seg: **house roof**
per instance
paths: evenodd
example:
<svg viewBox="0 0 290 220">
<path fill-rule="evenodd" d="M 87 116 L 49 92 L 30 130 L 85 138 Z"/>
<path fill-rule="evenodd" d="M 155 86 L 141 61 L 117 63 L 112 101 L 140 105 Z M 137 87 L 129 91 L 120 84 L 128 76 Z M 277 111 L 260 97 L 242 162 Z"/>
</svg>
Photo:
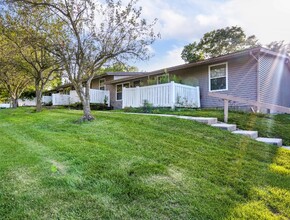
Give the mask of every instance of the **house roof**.
<svg viewBox="0 0 290 220">
<path fill-rule="evenodd" d="M 97 75 L 92 79 L 96 79 L 101 78 L 107 76 L 128 76 L 128 77 L 132 76 L 141 75 L 145 74 L 145 72 L 105 72 L 105 73 L 98 75 Z M 62 85 L 55 88 L 47 92 L 51 92 L 66 88 L 73 86 L 73 84 L 72 83 L 69 83 Z M 87 80 L 83 80 L 84 83 Z"/>
<path fill-rule="evenodd" d="M 161 69 L 155 71 L 147 72 L 107 72 L 100 75 L 96 75 L 93 79 L 97 79 L 106 76 L 128 76 L 128 77 L 107 82 L 105 83 L 108 84 L 114 84 L 129 81 L 136 79 L 139 79 L 143 77 L 153 76 L 158 75 L 164 73 L 165 69 L 168 72 L 185 69 L 197 66 L 215 63 L 217 62 L 221 62 L 226 60 L 235 58 L 240 57 L 246 55 L 255 55 L 260 53 L 283 58 L 289 59 L 289 56 L 284 54 L 278 53 L 262 47 L 258 46 L 259 47 L 255 47 L 223 55 L 217 57 L 211 58 L 205 60 L 194 62 L 184 64 Z M 71 83 L 59 86 L 54 89 L 49 91 L 50 92 L 55 91 L 72 86 L 72 83 Z M 288 66 L 290 66 L 290 62 L 288 62 Z"/>
<path fill-rule="evenodd" d="M 140 75 L 147 73 L 145 72 L 108 72 L 103 75 L 107 75 L 120 76 L 125 76 Z"/>
<path fill-rule="evenodd" d="M 109 84 L 114 84 L 132 80 L 141 78 L 142 77 L 154 76 L 160 74 L 164 73 L 165 69 L 168 72 L 185 69 L 197 66 L 219 62 L 221 62 L 230 59 L 240 57 L 246 55 L 254 55 L 260 53 L 264 53 L 273 56 L 278 56 L 284 58 L 289 58 L 288 56 L 283 54 L 277 53 L 265 48 L 264 48 L 260 46 L 252 48 L 251 48 L 220 56 L 200 61 L 188 63 L 167 68 L 156 70 L 157 71 L 148 72 L 142 75 L 130 77 L 122 79 L 114 80 L 106 83 Z"/>
</svg>

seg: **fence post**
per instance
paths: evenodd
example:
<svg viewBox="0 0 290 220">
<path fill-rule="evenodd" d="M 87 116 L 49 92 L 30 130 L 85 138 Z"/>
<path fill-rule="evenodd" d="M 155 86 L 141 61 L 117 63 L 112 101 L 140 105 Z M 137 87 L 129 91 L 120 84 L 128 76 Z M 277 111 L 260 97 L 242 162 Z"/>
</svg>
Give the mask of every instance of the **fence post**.
<svg viewBox="0 0 290 220">
<path fill-rule="evenodd" d="M 224 99 L 224 122 L 227 123 L 228 121 L 228 109 L 229 105 L 228 107 L 229 101 L 230 100 Z"/>
<path fill-rule="evenodd" d="M 110 107 L 110 91 L 107 91 L 107 95 L 108 101 L 107 99 L 108 107 Z"/>
<path fill-rule="evenodd" d="M 174 111 L 175 107 L 175 103 L 176 105 L 175 101 L 176 103 L 175 90 L 175 85 L 174 81 L 171 81 L 170 86 L 170 90 L 171 98 L 170 103 L 171 101 L 171 109 L 173 109 Z"/>
<path fill-rule="evenodd" d="M 123 87 L 122 90 L 122 109 L 126 108 L 125 107 L 125 95 L 126 87 Z"/>
<path fill-rule="evenodd" d="M 136 107 L 140 107 L 143 103 L 141 103 L 141 99 L 140 88 L 138 85 L 136 88 Z"/>
<path fill-rule="evenodd" d="M 200 102 L 200 90 L 198 85 L 196 88 L 195 86 L 196 90 L 196 94 L 197 98 L 196 96 L 197 102 L 197 106 L 199 109 L 201 105 Z"/>
<path fill-rule="evenodd" d="M 52 104 L 54 107 L 55 103 L 55 94 L 52 94 Z"/>
</svg>

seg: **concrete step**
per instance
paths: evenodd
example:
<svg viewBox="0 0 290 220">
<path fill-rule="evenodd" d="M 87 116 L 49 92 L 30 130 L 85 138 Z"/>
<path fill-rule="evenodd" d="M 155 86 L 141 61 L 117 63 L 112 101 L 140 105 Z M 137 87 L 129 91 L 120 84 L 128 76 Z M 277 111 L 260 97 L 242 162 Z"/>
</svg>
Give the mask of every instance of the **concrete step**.
<svg viewBox="0 0 290 220">
<path fill-rule="evenodd" d="M 289 150 L 290 150 L 290 146 L 282 146 L 282 148 Z"/>
<path fill-rule="evenodd" d="M 282 146 L 282 139 L 276 138 L 268 138 L 260 137 L 256 139 L 257 141 L 264 142 L 264 143 L 273 145 L 278 146 Z"/>
<path fill-rule="evenodd" d="M 231 132 L 236 130 L 237 128 L 238 127 L 234 124 L 219 123 L 215 123 L 217 124 L 211 124 L 211 126 L 224 130 L 226 130 L 231 131 Z"/>
<path fill-rule="evenodd" d="M 209 125 L 214 124 L 218 122 L 217 118 L 205 117 L 199 117 L 185 116 L 175 115 L 161 114 L 157 114 L 141 113 L 124 113 L 127 114 L 144 115 L 152 116 L 169 117 L 179 118 L 189 120 L 196 121 L 202 123 L 207 124 Z"/>
<path fill-rule="evenodd" d="M 239 130 L 231 132 L 234 134 L 243 135 L 249 137 L 253 139 L 257 139 L 258 137 L 258 131 L 250 131 L 242 130 Z"/>
<path fill-rule="evenodd" d="M 176 116 L 176 117 L 184 119 L 191 120 L 206 124 L 210 125 L 212 124 L 216 124 L 217 122 L 217 118 L 211 118 L 203 117 L 199 117 L 183 116 Z"/>
</svg>

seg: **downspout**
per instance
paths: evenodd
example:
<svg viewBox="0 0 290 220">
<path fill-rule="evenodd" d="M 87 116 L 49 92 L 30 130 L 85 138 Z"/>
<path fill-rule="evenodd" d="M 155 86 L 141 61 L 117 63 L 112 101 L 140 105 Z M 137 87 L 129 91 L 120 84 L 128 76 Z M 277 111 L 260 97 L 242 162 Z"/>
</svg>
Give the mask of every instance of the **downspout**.
<svg viewBox="0 0 290 220">
<path fill-rule="evenodd" d="M 251 50 L 250 54 L 257 62 L 257 102 L 260 102 L 260 52 L 257 58 L 252 52 Z M 260 108 L 258 106 L 257 108 L 257 112 L 260 112 Z"/>
</svg>

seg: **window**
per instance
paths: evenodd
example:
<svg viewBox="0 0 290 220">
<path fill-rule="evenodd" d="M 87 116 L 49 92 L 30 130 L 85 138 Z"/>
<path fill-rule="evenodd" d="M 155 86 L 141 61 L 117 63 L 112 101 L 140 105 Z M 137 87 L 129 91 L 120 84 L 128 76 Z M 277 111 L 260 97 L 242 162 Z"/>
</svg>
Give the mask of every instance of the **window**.
<svg viewBox="0 0 290 220">
<path fill-rule="evenodd" d="M 223 63 L 215 65 L 210 65 L 209 68 L 209 91 L 220 91 L 227 90 L 228 88 L 228 67 L 227 63 Z"/>
<path fill-rule="evenodd" d="M 101 90 L 105 90 L 105 79 L 100 79 L 99 82 L 99 89 Z"/>
<path fill-rule="evenodd" d="M 169 83 L 169 74 L 162 74 L 164 75 L 157 76 L 157 84 Z"/>
<path fill-rule="evenodd" d="M 133 87 L 136 87 L 141 85 L 141 81 L 139 80 L 137 80 L 133 82 Z"/>
<path fill-rule="evenodd" d="M 130 83 L 124 83 L 122 84 L 117 84 L 116 87 L 116 100 L 122 100 L 122 91 L 124 87 L 127 88 L 131 87 L 130 86 Z"/>
</svg>

